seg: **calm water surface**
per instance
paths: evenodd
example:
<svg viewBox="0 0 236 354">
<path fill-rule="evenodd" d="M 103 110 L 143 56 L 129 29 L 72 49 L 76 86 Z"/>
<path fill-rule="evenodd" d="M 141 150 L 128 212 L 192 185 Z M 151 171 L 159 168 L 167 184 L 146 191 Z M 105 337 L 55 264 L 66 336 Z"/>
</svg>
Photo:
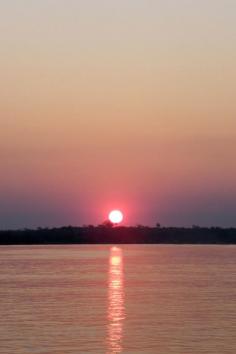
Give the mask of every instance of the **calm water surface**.
<svg viewBox="0 0 236 354">
<path fill-rule="evenodd" d="M 174 246 L 142 245 L 98 246 L 78 245 L 64 246 L 20 246 L 0 247 L 0 354 L 50 354 L 107 353 L 198 354 L 236 354 L 236 246 Z"/>
</svg>

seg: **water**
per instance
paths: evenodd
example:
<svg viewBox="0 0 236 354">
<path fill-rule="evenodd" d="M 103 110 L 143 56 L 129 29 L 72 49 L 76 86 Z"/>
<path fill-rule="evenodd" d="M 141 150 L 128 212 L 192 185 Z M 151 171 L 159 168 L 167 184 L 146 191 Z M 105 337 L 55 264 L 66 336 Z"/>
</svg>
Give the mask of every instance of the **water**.
<svg viewBox="0 0 236 354">
<path fill-rule="evenodd" d="M 188 246 L 122 245 L 115 247 L 105 245 L 79 245 L 63 246 L 36 246 L 0 247 L 0 354 L 36 354 L 121 353 L 180 354 L 236 354 L 236 246 Z"/>
</svg>

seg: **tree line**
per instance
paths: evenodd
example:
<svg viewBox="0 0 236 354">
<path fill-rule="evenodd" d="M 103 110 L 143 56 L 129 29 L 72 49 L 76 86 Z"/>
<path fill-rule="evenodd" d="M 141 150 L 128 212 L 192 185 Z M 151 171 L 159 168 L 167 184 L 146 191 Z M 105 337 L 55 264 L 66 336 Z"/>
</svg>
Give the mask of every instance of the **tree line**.
<svg viewBox="0 0 236 354">
<path fill-rule="evenodd" d="M 46 228 L 30 229 L 12 230 L 0 231 L 0 244 L 4 245 L 37 244 L 131 244 L 135 243 L 156 244 L 236 244 L 236 228 L 227 228 L 213 227 L 207 228 L 194 225 L 190 228 L 182 227 L 162 227 L 158 223 L 155 228 L 141 225 L 133 226 L 116 226 L 106 223 L 97 226 L 89 225 L 78 227 L 69 226 L 57 228 Z"/>
</svg>

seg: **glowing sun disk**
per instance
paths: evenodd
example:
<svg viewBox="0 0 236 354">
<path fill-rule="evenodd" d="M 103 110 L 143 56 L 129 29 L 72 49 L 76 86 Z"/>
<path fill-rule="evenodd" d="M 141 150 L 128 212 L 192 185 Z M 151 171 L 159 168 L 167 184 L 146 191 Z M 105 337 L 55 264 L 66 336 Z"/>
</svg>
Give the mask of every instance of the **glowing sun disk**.
<svg viewBox="0 0 236 354">
<path fill-rule="evenodd" d="M 112 222 L 114 224 L 118 224 L 122 222 L 123 218 L 123 213 L 119 210 L 114 210 L 109 213 L 109 218 L 110 222 Z"/>
</svg>

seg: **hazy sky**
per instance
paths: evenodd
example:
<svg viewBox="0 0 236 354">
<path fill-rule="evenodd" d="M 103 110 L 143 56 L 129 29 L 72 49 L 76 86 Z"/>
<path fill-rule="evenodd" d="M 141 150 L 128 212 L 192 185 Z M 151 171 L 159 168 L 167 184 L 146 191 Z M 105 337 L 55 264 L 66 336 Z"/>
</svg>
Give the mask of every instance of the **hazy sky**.
<svg viewBox="0 0 236 354">
<path fill-rule="evenodd" d="M 143 223 L 152 225 L 157 222 L 167 225 L 211 225 L 236 226 L 236 30 L 236 0 L 118 0 L 12 0 L 6 1 L 0 0 L 0 121 L 0 228 L 29 227 L 92 223 L 96 224 L 102 222 L 111 208 L 121 208 L 126 216 L 125 224 Z"/>
</svg>

